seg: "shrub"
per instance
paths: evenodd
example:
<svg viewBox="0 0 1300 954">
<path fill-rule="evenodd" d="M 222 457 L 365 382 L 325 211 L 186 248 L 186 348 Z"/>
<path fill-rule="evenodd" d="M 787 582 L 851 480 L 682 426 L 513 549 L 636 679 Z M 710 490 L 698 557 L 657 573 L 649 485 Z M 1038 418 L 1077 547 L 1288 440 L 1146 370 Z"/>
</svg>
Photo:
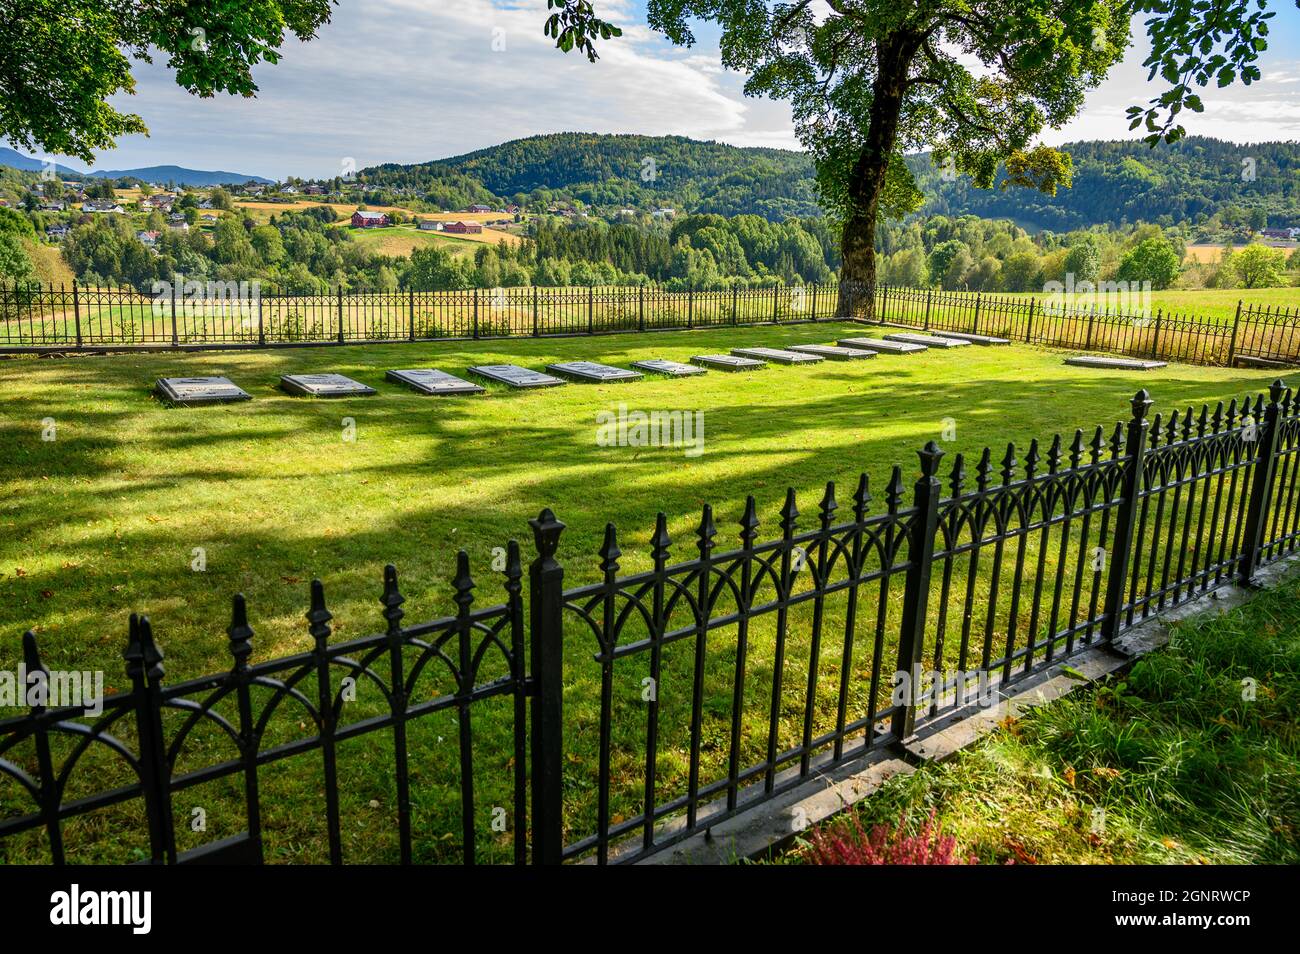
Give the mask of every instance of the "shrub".
<svg viewBox="0 0 1300 954">
<path fill-rule="evenodd" d="M 892 829 L 884 825 L 874 825 L 869 835 L 863 828 L 857 814 L 850 813 L 851 823 L 814 829 L 811 839 L 810 861 L 822 865 L 945 865 L 978 863 L 973 855 L 966 860 L 955 857 L 956 839 L 942 834 L 942 826 L 935 823 L 935 813 L 932 809 L 930 815 L 917 833 L 908 835 L 905 828 L 905 817 L 901 815 L 897 826 Z"/>
</svg>

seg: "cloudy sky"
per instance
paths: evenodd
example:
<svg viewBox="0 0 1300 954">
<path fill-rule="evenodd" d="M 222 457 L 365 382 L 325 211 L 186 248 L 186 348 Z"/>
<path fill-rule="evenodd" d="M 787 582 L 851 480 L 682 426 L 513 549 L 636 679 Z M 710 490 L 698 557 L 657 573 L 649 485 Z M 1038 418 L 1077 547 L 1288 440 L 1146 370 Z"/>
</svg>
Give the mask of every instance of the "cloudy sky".
<svg viewBox="0 0 1300 954">
<path fill-rule="evenodd" d="M 331 22 L 309 44 L 290 39 L 278 66 L 263 65 L 255 73 L 261 91 L 255 99 L 225 97 L 198 99 L 179 89 L 163 65 L 137 65 L 137 93 L 114 99 L 116 107 L 142 115 L 152 135 L 125 137 L 115 151 L 100 154 L 96 167 L 117 169 L 165 163 L 276 177 L 336 175 L 350 159 L 359 168 L 387 161 L 416 162 L 451 156 L 531 134 L 567 131 L 675 134 L 736 144 L 798 147 L 785 104 L 744 97 L 741 78 L 720 68 L 715 32 L 701 30 L 696 48 L 677 49 L 646 28 L 643 0 L 596 0 L 597 11 L 625 28 L 624 38 L 604 42 L 596 65 L 577 54 L 561 54 L 542 34 L 546 0 L 340 0 Z M 1187 122 L 1188 131 L 1243 142 L 1300 138 L 1300 13 L 1291 1 L 1273 3 L 1278 13 L 1260 84 L 1205 91 L 1206 113 Z M 1052 143 L 1082 138 L 1130 138 L 1123 109 L 1152 95 L 1138 46 L 1089 99 L 1086 110 L 1064 129 L 1045 137 Z"/>
</svg>

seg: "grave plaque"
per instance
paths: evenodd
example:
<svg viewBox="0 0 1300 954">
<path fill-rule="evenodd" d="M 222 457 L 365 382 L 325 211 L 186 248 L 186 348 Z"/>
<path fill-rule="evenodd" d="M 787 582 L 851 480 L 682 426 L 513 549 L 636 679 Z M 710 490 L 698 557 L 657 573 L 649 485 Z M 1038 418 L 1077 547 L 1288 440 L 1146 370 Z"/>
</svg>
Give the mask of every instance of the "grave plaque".
<svg viewBox="0 0 1300 954">
<path fill-rule="evenodd" d="M 766 366 L 764 361 L 740 356 L 723 354 L 694 355 L 690 360 L 699 365 L 733 372 L 758 370 Z"/>
<path fill-rule="evenodd" d="M 732 348 L 731 354 L 742 357 L 764 360 L 786 365 L 819 363 L 825 359 L 820 356 L 782 349 L 765 347 L 750 347 L 748 348 Z"/>
<path fill-rule="evenodd" d="M 437 369 L 395 369 L 386 371 L 386 378 L 406 385 L 424 394 L 440 396 L 484 393 L 485 389 L 478 385 Z"/>
<path fill-rule="evenodd" d="M 588 383 L 601 383 L 640 380 L 644 375 L 631 370 L 589 361 L 574 361 L 549 364 L 546 371 L 568 379 Z"/>
<path fill-rule="evenodd" d="M 354 396 L 368 396 L 377 394 L 375 389 L 337 373 L 281 375 L 281 388 L 291 394 L 324 398 L 338 398 Z"/>
<path fill-rule="evenodd" d="M 858 360 L 876 357 L 876 352 L 861 348 L 845 347 L 834 345 L 813 345 L 791 345 L 789 350 L 815 355 L 832 360 L 841 361 Z"/>
<path fill-rule="evenodd" d="M 1065 359 L 1064 363 L 1068 365 L 1107 369 L 1143 371 L 1166 367 L 1168 362 L 1109 356 L 1077 355 Z"/>
<path fill-rule="evenodd" d="M 913 344 L 919 344 L 930 348 L 947 349 L 970 346 L 971 342 L 963 339 L 933 336 L 926 334 L 907 332 L 885 334 L 885 339 L 899 342 Z"/>
<path fill-rule="evenodd" d="M 251 396 L 227 378 L 219 376 L 211 377 L 191 377 L 161 378 L 156 381 L 155 392 L 160 399 L 182 406 L 219 403 L 226 403 L 249 400 Z"/>
<path fill-rule="evenodd" d="M 707 374 L 707 369 L 690 364 L 677 362 L 665 359 L 649 359 L 632 362 L 632 366 L 641 370 L 676 377 L 682 377 Z"/>
<path fill-rule="evenodd" d="M 561 379 L 545 373 L 534 371 L 512 364 L 477 366 L 468 369 L 471 373 L 487 380 L 521 389 L 558 386 L 567 383 Z"/>
<path fill-rule="evenodd" d="M 858 337 L 838 339 L 839 346 L 870 350 L 876 352 L 896 354 L 905 354 L 927 350 L 926 345 L 901 342 L 892 340 Z"/>
<path fill-rule="evenodd" d="M 974 333 L 954 331 L 934 331 L 935 335 L 944 338 L 958 339 L 982 346 L 1010 345 L 1012 340 L 1005 338 Z"/>
</svg>

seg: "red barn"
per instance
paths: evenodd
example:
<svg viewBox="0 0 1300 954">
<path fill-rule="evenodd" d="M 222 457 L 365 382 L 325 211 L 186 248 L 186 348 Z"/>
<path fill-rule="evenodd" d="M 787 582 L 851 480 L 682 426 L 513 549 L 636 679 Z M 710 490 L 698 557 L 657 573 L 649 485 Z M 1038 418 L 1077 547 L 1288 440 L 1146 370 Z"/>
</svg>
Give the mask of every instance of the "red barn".
<svg viewBox="0 0 1300 954">
<path fill-rule="evenodd" d="M 351 217 L 351 226 L 361 228 L 385 226 L 389 224 L 389 219 L 385 214 L 378 212 L 357 210 Z"/>
<path fill-rule="evenodd" d="M 465 234 L 481 234 L 483 230 L 482 224 L 476 222 L 458 221 L 445 223 L 443 230 L 448 233 Z"/>
</svg>

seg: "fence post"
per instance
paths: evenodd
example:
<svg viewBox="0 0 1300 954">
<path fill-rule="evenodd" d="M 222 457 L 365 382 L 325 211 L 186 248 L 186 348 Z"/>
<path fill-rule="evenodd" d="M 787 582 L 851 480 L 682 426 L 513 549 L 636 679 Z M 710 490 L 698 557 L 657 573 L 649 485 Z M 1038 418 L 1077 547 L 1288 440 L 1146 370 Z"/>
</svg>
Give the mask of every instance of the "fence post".
<svg viewBox="0 0 1300 954">
<path fill-rule="evenodd" d="M 472 335 L 473 339 L 477 340 L 480 334 L 479 325 L 479 288 L 476 286 L 473 290 L 473 322 Z"/>
<path fill-rule="evenodd" d="M 688 305 L 687 326 L 688 330 L 693 329 L 693 286 L 688 287 Z"/>
<path fill-rule="evenodd" d="M 345 340 L 344 323 L 344 312 L 343 289 L 340 283 L 337 293 L 337 340 L 339 344 L 343 344 Z"/>
<path fill-rule="evenodd" d="M 72 285 L 73 289 L 74 319 L 75 323 L 76 345 L 78 349 L 83 348 L 83 340 L 79 302 L 78 281 L 74 278 Z"/>
<path fill-rule="evenodd" d="M 179 343 L 178 338 L 176 310 L 177 290 L 175 280 L 171 284 L 172 297 L 171 295 L 171 343 L 172 347 L 178 347 Z"/>
<path fill-rule="evenodd" d="M 409 334 L 408 336 L 410 341 L 415 341 L 415 291 L 412 287 L 408 293 L 408 322 Z"/>
<path fill-rule="evenodd" d="M 817 300 L 818 284 L 814 282 L 815 283 L 811 283 L 812 290 L 811 313 L 812 320 L 815 322 L 819 320 L 817 313 Z"/>
<path fill-rule="evenodd" d="M 979 319 L 982 301 L 982 293 L 977 292 L 975 303 L 973 321 L 971 332 L 973 334 L 977 334 L 979 330 Z"/>
<path fill-rule="evenodd" d="M 1162 314 L 1162 309 L 1158 309 L 1154 325 L 1153 337 L 1151 347 L 1151 358 L 1154 360 L 1158 358 L 1159 352 L 1159 337 L 1161 328 Z"/>
<path fill-rule="evenodd" d="M 732 306 L 731 310 L 732 314 L 732 325 L 734 326 L 738 325 L 738 287 L 733 285 L 732 294 Z"/>
<path fill-rule="evenodd" d="M 1234 365 L 1238 335 L 1242 309 L 1242 300 L 1239 299 L 1235 314 L 1229 348 L 1227 362 L 1227 367 L 1233 367 Z"/>
<path fill-rule="evenodd" d="M 1030 298 L 1026 329 L 1026 343 L 1031 343 L 1032 339 L 1033 323 L 1034 309 L 1037 302 L 1037 298 Z"/>
<path fill-rule="evenodd" d="M 641 283 L 638 287 L 638 330 L 643 332 L 645 329 L 645 311 L 644 307 L 645 299 L 645 285 Z"/>
<path fill-rule="evenodd" d="M 1096 312 L 1095 306 L 1089 310 L 1089 316 L 1086 333 L 1085 350 L 1091 350 L 1092 346 L 1093 332 Z"/>
<path fill-rule="evenodd" d="M 554 558 L 564 526 L 548 507 L 530 521 L 538 555 L 530 566 L 530 665 L 532 678 L 531 733 L 532 863 L 547 865 L 561 863 L 563 844 L 563 771 L 564 755 L 562 705 L 563 679 L 563 568 Z"/>
<path fill-rule="evenodd" d="M 908 562 L 895 678 L 905 673 L 906 698 L 901 707 L 895 709 L 892 722 L 892 733 L 899 742 L 913 734 L 920 687 L 920 671 L 927 620 L 935 537 L 938 526 L 938 509 L 942 487 L 936 475 L 943 450 L 933 441 L 929 441 L 919 453 L 922 473 L 914 488 L 914 506 L 916 513 L 911 527 L 908 548 Z"/>
<path fill-rule="evenodd" d="M 1109 555 L 1109 574 L 1100 633 L 1103 640 L 1109 642 L 1119 635 L 1129 574 L 1131 553 L 1142 485 L 1144 456 L 1147 448 L 1147 434 L 1150 424 L 1146 417 L 1153 403 L 1147 390 L 1142 388 L 1131 400 L 1132 417 L 1128 425 L 1125 442 L 1125 468 L 1121 482 L 1122 500 L 1116 512 L 1115 528 Z"/>
<path fill-rule="evenodd" d="M 533 336 L 536 337 L 540 336 L 539 319 L 539 297 L 538 286 L 533 285 L 532 306 Z"/>
<path fill-rule="evenodd" d="M 779 298 L 780 286 L 774 285 L 773 288 L 773 323 L 779 323 Z"/>
<path fill-rule="evenodd" d="M 588 335 L 594 334 L 594 286 L 588 286 Z"/>
<path fill-rule="evenodd" d="M 266 342 L 262 301 L 262 296 L 259 288 L 256 299 L 257 305 L 258 338 L 260 346 L 265 346 Z"/>
<path fill-rule="evenodd" d="M 1259 564 L 1262 549 L 1265 544 L 1264 538 L 1278 454 L 1282 401 L 1287 389 L 1285 383 L 1279 379 L 1270 386 L 1269 402 L 1265 409 L 1263 422 L 1255 422 L 1256 442 L 1258 449 L 1255 461 L 1241 554 L 1240 581 L 1244 584 L 1250 584 Z"/>
<path fill-rule="evenodd" d="M 926 297 L 925 314 L 923 324 L 923 330 L 928 330 L 930 326 L 931 316 L 933 289 L 926 288 Z"/>
<path fill-rule="evenodd" d="M 148 618 L 131 614 L 129 622 L 129 642 L 123 657 L 126 663 L 126 675 L 131 680 L 138 740 L 141 787 L 145 805 L 152 863 L 175 863 L 176 856 L 165 743 L 162 732 L 160 686 L 164 673 L 162 663 L 163 655 L 154 643 Z"/>
</svg>

